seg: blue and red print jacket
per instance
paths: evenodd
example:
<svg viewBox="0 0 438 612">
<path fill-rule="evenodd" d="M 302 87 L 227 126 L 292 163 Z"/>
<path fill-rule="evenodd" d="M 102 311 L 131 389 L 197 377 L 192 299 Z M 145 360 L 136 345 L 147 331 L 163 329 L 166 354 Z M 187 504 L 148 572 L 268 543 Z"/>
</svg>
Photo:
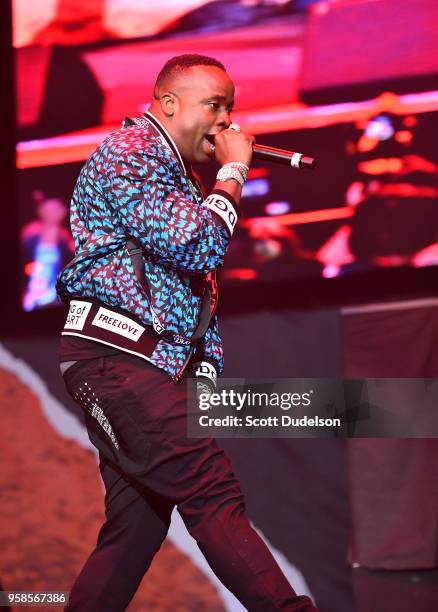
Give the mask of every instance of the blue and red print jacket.
<svg viewBox="0 0 438 612">
<path fill-rule="evenodd" d="M 107 306 L 119 308 L 159 332 L 172 333 L 191 338 L 197 327 L 203 297 L 199 287 L 221 266 L 239 213 L 233 199 L 225 192 L 215 191 L 204 200 L 190 169 L 186 167 L 173 140 L 158 120 L 148 113 L 142 117 L 127 122 L 128 126 L 108 136 L 89 158 L 80 172 L 71 202 L 71 228 L 75 244 L 75 257 L 59 275 L 58 292 L 63 301 L 76 298 L 97 300 Z M 153 364 L 163 369 L 176 381 L 189 363 L 205 361 L 214 366 L 219 375 L 223 369 L 223 351 L 217 323 L 217 316 L 213 315 L 203 336 L 193 344 L 181 344 L 160 339 L 150 359 Z M 127 246 L 132 238 L 141 248 L 147 292 L 135 272 Z"/>
</svg>

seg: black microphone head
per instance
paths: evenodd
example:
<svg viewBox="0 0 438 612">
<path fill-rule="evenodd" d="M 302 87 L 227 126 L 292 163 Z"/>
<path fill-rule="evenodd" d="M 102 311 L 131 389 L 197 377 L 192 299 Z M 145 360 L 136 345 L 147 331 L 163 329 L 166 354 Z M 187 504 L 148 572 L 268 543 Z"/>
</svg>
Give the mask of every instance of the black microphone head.
<svg viewBox="0 0 438 612">
<path fill-rule="evenodd" d="M 307 168 L 314 168 L 316 164 L 316 162 L 315 158 L 308 156 L 304 156 L 304 154 L 301 158 L 299 163 L 300 167 Z"/>
</svg>

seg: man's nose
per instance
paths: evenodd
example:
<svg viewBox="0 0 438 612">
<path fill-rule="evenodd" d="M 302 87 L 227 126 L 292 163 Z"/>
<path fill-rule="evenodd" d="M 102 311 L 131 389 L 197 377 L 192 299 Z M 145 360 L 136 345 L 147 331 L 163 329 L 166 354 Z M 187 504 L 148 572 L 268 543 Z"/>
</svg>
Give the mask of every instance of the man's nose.
<svg viewBox="0 0 438 612">
<path fill-rule="evenodd" d="M 217 122 L 218 126 L 224 128 L 222 129 L 227 129 L 231 124 L 232 123 L 231 119 L 230 112 L 226 110 L 224 110 L 219 116 Z"/>
</svg>

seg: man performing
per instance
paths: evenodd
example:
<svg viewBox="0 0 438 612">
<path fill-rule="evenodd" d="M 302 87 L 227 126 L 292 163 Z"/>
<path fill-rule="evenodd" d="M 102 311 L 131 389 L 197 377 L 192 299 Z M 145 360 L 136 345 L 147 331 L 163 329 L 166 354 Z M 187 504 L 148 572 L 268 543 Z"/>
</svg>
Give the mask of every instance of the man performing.
<svg viewBox="0 0 438 612">
<path fill-rule="evenodd" d="M 106 489 L 105 505 L 106 517 L 95 548 L 72 588 L 68 610 L 107 612 L 125 610 L 168 531 L 172 510 L 176 504 L 187 528 L 218 577 L 250 612 L 275 610 L 316 611 L 309 597 L 297 596 L 246 517 L 242 492 L 229 460 L 213 439 L 188 439 L 186 432 L 187 375 L 211 387 L 223 368 L 222 346 L 214 313 L 217 299 L 216 269 L 221 266 L 239 215 L 240 195 L 252 157 L 253 139 L 230 122 L 235 88 L 223 66 L 214 59 L 197 55 L 183 55 L 169 60 L 158 75 L 152 104 L 143 117 L 125 120 L 123 129 L 108 136 L 87 161 L 79 176 L 71 205 L 71 225 L 76 247 L 75 257 L 59 276 L 58 294 L 70 307 L 60 346 L 61 369 L 68 391 L 83 409 L 90 439 L 99 451 L 101 473 Z M 189 163 L 215 160 L 221 165 L 213 191 L 204 200 Z"/>
</svg>

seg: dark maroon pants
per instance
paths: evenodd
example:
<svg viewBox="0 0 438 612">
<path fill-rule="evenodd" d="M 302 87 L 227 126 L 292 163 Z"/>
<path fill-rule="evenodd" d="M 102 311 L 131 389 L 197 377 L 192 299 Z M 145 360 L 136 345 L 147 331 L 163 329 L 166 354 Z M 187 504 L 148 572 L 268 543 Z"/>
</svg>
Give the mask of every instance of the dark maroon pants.
<svg viewBox="0 0 438 612">
<path fill-rule="evenodd" d="M 186 431 L 186 381 L 173 383 L 166 373 L 136 357 L 120 353 L 112 356 L 80 361 L 67 370 L 64 376 L 67 389 L 84 410 L 89 437 L 100 453 L 100 468 L 106 491 L 105 503 L 106 521 L 100 531 L 96 547 L 87 561 L 72 589 L 68 610 L 87 612 L 122 612 L 126 608 L 165 537 L 169 528 L 171 512 L 176 505 L 189 532 L 193 536 L 214 572 L 227 588 L 252 612 L 282 610 L 310 612 L 316 610 L 307 596 L 297 596 L 283 575 L 266 546 L 252 528 L 245 514 L 244 500 L 239 482 L 233 472 L 230 460 L 212 439 L 188 439 Z"/>
</svg>

